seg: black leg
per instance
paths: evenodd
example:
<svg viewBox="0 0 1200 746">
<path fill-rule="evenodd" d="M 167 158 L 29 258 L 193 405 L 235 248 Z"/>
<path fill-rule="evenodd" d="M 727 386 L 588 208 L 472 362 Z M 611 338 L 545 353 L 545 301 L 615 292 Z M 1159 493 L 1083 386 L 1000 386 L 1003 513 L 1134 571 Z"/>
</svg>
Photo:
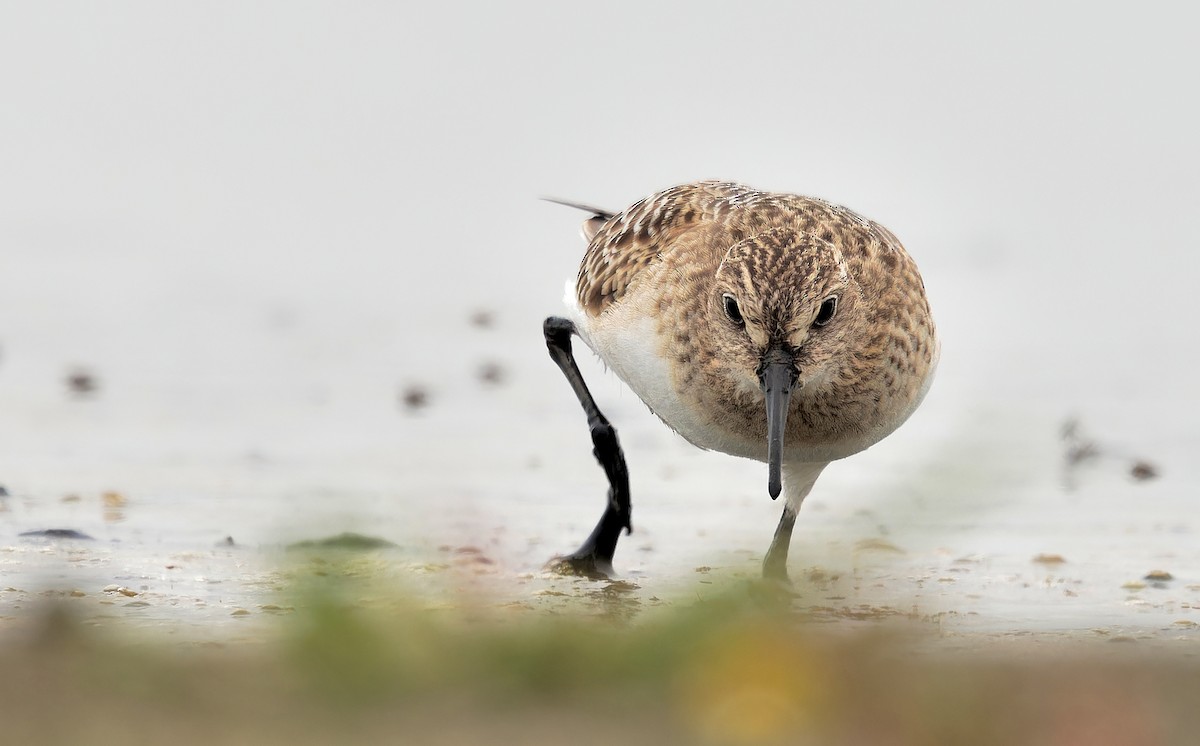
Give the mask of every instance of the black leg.
<svg viewBox="0 0 1200 746">
<path fill-rule="evenodd" d="M 793 528 L 798 514 L 789 504 L 785 504 L 783 512 L 772 541 L 763 562 L 763 578 L 788 582 L 787 567 L 787 559 Z"/>
<path fill-rule="evenodd" d="M 627 468 L 615 429 L 598 408 L 584 381 L 573 356 L 571 336 L 576 330 L 571 320 L 559 317 L 549 317 L 544 323 L 544 333 L 550 355 L 568 380 L 586 414 L 594 446 L 593 454 L 605 472 L 609 481 L 608 504 L 598 524 L 580 548 L 568 555 L 555 559 L 554 564 L 560 569 L 592 576 L 609 576 L 613 574 L 612 559 L 621 530 L 631 531 L 631 503 Z"/>
</svg>

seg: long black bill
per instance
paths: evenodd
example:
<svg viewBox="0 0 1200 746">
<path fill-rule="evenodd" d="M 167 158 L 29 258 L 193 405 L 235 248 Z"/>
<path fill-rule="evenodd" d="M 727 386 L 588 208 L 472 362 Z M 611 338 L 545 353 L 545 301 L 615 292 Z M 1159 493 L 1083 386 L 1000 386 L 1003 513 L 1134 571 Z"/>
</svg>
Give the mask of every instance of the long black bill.
<svg viewBox="0 0 1200 746">
<path fill-rule="evenodd" d="M 797 377 L 793 355 L 779 348 L 771 349 L 764 357 L 760 369 L 760 379 L 766 402 L 768 445 L 769 493 L 772 499 L 777 498 L 781 491 L 781 467 L 783 444 L 791 392 L 795 385 Z"/>
</svg>

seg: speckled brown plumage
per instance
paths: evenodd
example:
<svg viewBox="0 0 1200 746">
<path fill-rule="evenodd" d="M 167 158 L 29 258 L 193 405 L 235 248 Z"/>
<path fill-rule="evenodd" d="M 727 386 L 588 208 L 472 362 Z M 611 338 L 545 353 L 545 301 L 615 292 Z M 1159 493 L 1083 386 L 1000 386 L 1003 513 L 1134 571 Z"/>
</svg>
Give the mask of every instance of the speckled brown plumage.
<svg viewBox="0 0 1200 746">
<path fill-rule="evenodd" d="M 728 430 L 744 446 L 739 454 L 759 458 L 766 445 L 762 397 L 754 378 L 756 355 L 773 340 L 790 339 L 798 350 L 801 385 L 792 399 L 785 442 L 791 454 L 809 461 L 849 455 L 889 433 L 917 404 L 937 359 L 937 340 L 923 285 L 915 264 L 891 232 L 845 208 L 815 198 L 763 192 L 728 182 L 703 182 L 674 187 L 640 201 L 609 219 L 589 242 L 577 282 L 577 299 L 592 328 L 585 340 L 613 332 L 604 317 L 639 293 L 652 294 L 661 355 L 672 362 L 676 393 L 713 428 Z M 752 296 L 744 305 L 746 332 L 732 328 L 722 313 L 720 299 L 725 291 Z M 811 327 L 817 304 L 832 294 L 839 294 L 837 316 L 827 328 Z M 681 429 L 665 415 L 663 420 L 701 447 L 720 447 Z M 623 365 L 606 359 L 621 374 Z"/>
</svg>

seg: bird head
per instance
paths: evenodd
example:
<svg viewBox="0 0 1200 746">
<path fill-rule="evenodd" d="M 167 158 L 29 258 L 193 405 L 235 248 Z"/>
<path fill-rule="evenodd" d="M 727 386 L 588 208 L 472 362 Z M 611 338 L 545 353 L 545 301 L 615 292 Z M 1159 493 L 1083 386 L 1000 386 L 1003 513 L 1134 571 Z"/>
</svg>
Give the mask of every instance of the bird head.
<svg viewBox="0 0 1200 746">
<path fill-rule="evenodd" d="M 834 244 L 792 229 L 778 228 L 751 236 L 731 246 L 717 270 L 708 314 L 710 331 L 721 353 L 716 363 L 741 392 L 760 394 L 765 404 L 770 497 L 776 498 L 781 490 L 781 466 L 786 426 L 793 393 L 806 388 L 818 388 L 823 380 L 836 373 L 840 342 L 854 318 L 857 304 L 843 255 Z"/>
</svg>

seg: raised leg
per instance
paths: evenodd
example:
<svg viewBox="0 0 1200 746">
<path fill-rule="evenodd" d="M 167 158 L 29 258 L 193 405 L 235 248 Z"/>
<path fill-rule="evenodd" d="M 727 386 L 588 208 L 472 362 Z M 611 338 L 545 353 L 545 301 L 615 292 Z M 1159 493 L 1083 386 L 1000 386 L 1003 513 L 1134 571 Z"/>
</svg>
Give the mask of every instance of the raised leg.
<svg viewBox="0 0 1200 746">
<path fill-rule="evenodd" d="M 763 578 L 788 582 L 787 560 L 793 529 L 797 516 L 797 511 L 789 504 L 785 504 L 783 513 L 763 562 Z"/>
<path fill-rule="evenodd" d="M 579 549 L 568 555 L 556 558 L 552 564 L 561 570 L 592 576 L 609 576 L 613 575 L 612 560 L 621 529 L 631 532 L 631 503 L 627 468 L 615 429 L 598 408 L 584 381 L 573 357 L 571 335 L 576 331 L 572 321 L 559 317 L 549 317 L 544 323 L 544 333 L 550 355 L 568 380 L 587 416 L 593 444 L 593 454 L 604 470 L 609 482 L 608 501 L 604 512 L 595 528 Z"/>
</svg>

